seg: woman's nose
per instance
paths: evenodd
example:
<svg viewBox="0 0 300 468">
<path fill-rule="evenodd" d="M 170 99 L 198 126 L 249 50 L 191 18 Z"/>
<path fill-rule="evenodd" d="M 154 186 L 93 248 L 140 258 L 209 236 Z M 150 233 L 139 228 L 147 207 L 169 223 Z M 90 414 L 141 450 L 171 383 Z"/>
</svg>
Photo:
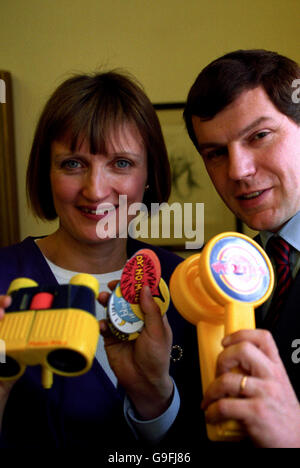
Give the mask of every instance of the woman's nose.
<svg viewBox="0 0 300 468">
<path fill-rule="evenodd" d="M 86 199 L 94 202 L 98 202 L 108 197 L 111 192 L 111 184 L 108 177 L 103 169 L 98 168 L 96 169 L 91 169 L 86 175 L 84 180 L 84 184 L 82 189 L 82 193 Z"/>
</svg>

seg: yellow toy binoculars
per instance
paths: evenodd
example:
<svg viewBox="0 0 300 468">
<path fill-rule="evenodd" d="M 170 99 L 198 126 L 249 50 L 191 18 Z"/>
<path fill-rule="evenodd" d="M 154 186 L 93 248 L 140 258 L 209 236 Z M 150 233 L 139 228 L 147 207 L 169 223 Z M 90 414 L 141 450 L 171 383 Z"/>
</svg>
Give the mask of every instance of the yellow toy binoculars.
<svg viewBox="0 0 300 468">
<path fill-rule="evenodd" d="M 11 283 L 7 293 L 12 296 L 12 303 L 6 310 L 4 319 L 0 321 L 0 338 L 5 342 L 6 354 L 6 362 L 0 364 L 0 380 L 10 380 L 19 378 L 24 372 L 27 365 L 32 366 L 40 364 L 42 368 L 42 385 L 46 388 L 51 388 L 53 380 L 53 373 L 65 376 L 76 376 L 87 372 L 91 367 L 95 354 L 99 336 L 99 325 L 95 315 L 95 300 L 99 293 L 99 283 L 93 276 L 86 274 L 78 274 L 73 277 L 69 284 L 54 286 L 40 286 L 33 280 L 26 278 L 17 278 Z"/>
<path fill-rule="evenodd" d="M 232 232 L 226 232 L 213 237 L 206 245 L 201 254 L 194 254 L 178 265 L 171 278 L 170 285 L 171 297 L 175 306 L 182 316 L 197 327 L 198 344 L 203 394 L 215 377 L 216 364 L 219 353 L 223 350 L 221 343 L 223 337 L 241 329 L 255 329 L 255 318 L 254 309 L 263 303 L 271 294 L 274 283 L 274 275 L 271 263 L 264 251 L 256 242 L 243 234 Z M 225 423 L 214 425 L 207 424 L 207 432 L 209 439 L 214 441 L 239 440 L 245 435 L 238 421 L 226 421 Z"/>
</svg>

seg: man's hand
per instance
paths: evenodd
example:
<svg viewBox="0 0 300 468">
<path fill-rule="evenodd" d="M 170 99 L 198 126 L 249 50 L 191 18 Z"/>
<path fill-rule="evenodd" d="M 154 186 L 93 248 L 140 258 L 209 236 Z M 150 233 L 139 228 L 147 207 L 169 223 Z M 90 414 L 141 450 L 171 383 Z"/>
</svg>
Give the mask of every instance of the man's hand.
<svg viewBox="0 0 300 468">
<path fill-rule="evenodd" d="M 206 419 L 208 423 L 214 424 L 230 419 L 235 419 L 241 422 L 256 445 L 262 447 L 300 447 L 300 406 L 282 362 L 272 336 L 267 330 L 242 330 L 225 337 L 223 341 L 224 351 L 220 354 L 217 364 L 216 379 L 209 387 L 203 399 L 202 407 L 206 412 Z M 246 385 L 241 393 L 242 373 L 247 375 Z M 230 372 L 238 367 L 241 369 L 241 373 Z"/>
</svg>

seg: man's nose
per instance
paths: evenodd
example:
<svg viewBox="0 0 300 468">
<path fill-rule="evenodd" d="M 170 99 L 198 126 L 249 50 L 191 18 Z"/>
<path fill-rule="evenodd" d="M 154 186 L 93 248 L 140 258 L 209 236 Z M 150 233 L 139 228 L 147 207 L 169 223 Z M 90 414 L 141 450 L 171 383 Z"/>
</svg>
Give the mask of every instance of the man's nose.
<svg viewBox="0 0 300 468">
<path fill-rule="evenodd" d="M 229 160 L 228 175 L 232 180 L 241 180 L 253 176 L 256 172 L 256 168 L 254 156 L 250 150 L 246 148 L 239 144 L 234 144 L 229 147 L 229 152 L 228 156 Z"/>
</svg>

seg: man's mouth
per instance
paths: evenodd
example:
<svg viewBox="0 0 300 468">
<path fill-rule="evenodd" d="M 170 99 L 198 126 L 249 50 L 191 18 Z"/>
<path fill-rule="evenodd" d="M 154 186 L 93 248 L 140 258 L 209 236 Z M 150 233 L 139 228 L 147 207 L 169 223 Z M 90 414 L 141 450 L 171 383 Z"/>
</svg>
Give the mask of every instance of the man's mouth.
<svg viewBox="0 0 300 468">
<path fill-rule="evenodd" d="M 261 191 L 256 191 L 246 194 L 241 195 L 237 198 L 244 200 L 249 200 L 257 197 L 261 195 L 264 191 L 265 190 L 259 190 Z"/>
</svg>

